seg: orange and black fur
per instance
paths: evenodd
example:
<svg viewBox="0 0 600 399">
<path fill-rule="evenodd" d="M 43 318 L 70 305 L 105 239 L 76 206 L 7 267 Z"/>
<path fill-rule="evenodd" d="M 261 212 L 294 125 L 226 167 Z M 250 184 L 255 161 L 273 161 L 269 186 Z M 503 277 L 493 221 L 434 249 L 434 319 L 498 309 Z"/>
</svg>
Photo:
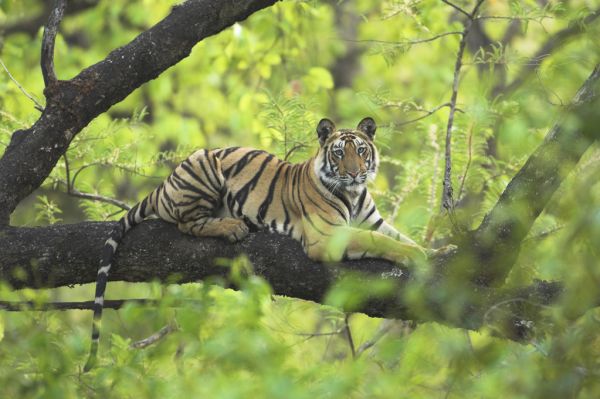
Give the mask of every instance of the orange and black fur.
<svg viewBox="0 0 600 399">
<path fill-rule="evenodd" d="M 327 119 L 320 120 L 317 130 L 320 148 L 316 156 L 300 164 L 292 164 L 282 161 L 265 151 L 236 147 L 212 150 L 198 150 L 180 164 L 164 182 L 120 219 L 119 224 L 105 244 L 97 279 L 91 354 L 84 369 L 89 370 L 95 362 L 98 347 L 100 323 L 107 279 L 119 241 L 127 231 L 150 215 L 155 215 L 168 222 L 176 224 L 181 232 L 200 237 L 222 237 L 233 242 L 241 239 L 250 231 L 247 222 L 259 227 L 290 236 L 301 242 L 306 253 L 311 259 L 321 261 L 375 257 L 396 261 L 425 259 L 425 250 L 382 219 L 366 187 L 367 182 L 374 179 L 380 161 L 373 142 L 377 124 L 370 118 L 364 118 L 355 129 L 336 129 L 334 123 Z M 350 230 L 349 241 L 346 247 L 341 249 L 328 246 L 327 237 L 333 235 L 337 227 Z"/>
</svg>

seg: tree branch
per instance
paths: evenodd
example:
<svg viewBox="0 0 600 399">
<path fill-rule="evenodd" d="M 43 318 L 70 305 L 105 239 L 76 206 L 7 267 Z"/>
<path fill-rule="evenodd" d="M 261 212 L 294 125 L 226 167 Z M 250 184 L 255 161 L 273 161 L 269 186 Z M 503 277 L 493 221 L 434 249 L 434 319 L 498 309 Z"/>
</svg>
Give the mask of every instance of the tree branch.
<svg viewBox="0 0 600 399">
<path fill-rule="evenodd" d="M 360 40 L 352 39 L 345 38 L 344 41 L 354 43 L 371 43 L 392 45 L 403 46 L 407 46 L 431 42 L 450 35 L 461 35 L 464 33 L 461 31 L 451 31 L 438 34 L 428 38 L 417 39 L 398 41 L 390 41 L 370 39 L 364 39 Z"/>
<path fill-rule="evenodd" d="M 150 336 L 144 339 L 130 343 L 130 349 L 142 349 L 147 347 L 159 341 L 171 333 L 178 330 L 177 326 L 171 324 L 167 324 L 158 331 Z"/>
<path fill-rule="evenodd" d="M 502 93 L 506 94 L 512 92 L 522 85 L 533 72 L 540 66 L 544 59 L 548 57 L 553 52 L 564 44 L 570 39 L 579 34 L 585 32 L 586 26 L 600 17 L 600 9 L 596 9 L 585 17 L 581 19 L 571 22 L 568 27 L 558 32 L 549 38 L 542 46 L 524 65 L 523 69 L 519 72 L 511 83 L 505 86 L 498 86 L 494 88 L 493 95 L 496 96 Z"/>
<path fill-rule="evenodd" d="M 66 194 L 71 196 L 77 198 L 100 202 L 107 203 L 126 211 L 130 210 L 131 206 L 124 202 L 115 198 L 107 197 L 102 195 L 83 192 L 80 191 L 71 186 L 67 180 L 54 179 L 57 183 L 65 185 L 67 189 Z"/>
<path fill-rule="evenodd" d="M 6 66 L 0 58 L 0 66 L 2 66 L 9 78 L 25 96 L 31 100 L 34 104 L 34 108 L 39 111 L 42 112 L 44 111 L 44 107 L 30 94 L 29 93 L 12 75 Z"/>
<path fill-rule="evenodd" d="M 357 289 L 355 294 L 367 298 L 359 307 L 346 307 L 345 311 L 359 311 L 375 317 L 386 317 L 420 321 L 436 321 L 452 326 L 476 330 L 482 328 L 487 311 L 497 304 L 517 299 L 543 305 L 553 304 L 562 292 L 561 284 L 538 282 L 528 287 L 508 290 L 471 286 L 469 282 L 462 282 L 459 287 L 444 277 L 451 265 L 452 256 L 437 258 L 434 266 L 435 278 L 427 281 L 418 281 L 404 269 L 385 261 L 372 259 L 333 265 L 312 262 L 307 258 L 298 242 L 282 235 L 263 233 L 253 233 L 239 243 L 231 244 L 219 239 L 197 238 L 180 234 L 176 226 L 157 220 L 147 220 L 126 235 L 116 255 L 114 271 L 110 276 L 111 280 L 135 282 L 160 280 L 166 282 L 220 281 L 228 285 L 229 268 L 216 265 L 216 260 L 246 254 L 254 266 L 254 272 L 270 283 L 275 294 L 294 297 L 322 303 L 332 285 L 350 273 L 355 275 L 363 289 Z M 30 228 L 5 227 L 0 232 L 0 278 L 16 288 L 56 287 L 94 282 L 97 274 L 96 266 L 101 255 L 102 244 L 116 222 L 87 222 L 77 224 Z M 511 339 L 522 340 L 531 332 L 514 320 L 538 320 L 540 308 L 535 306 L 530 309 L 515 308 L 510 320 L 504 320 L 495 328 Z M 387 296 L 374 298 L 368 291 L 370 279 L 384 279 L 396 287 Z M 418 307 L 403 295 L 417 284 L 422 285 L 419 291 L 423 293 Z M 462 301 L 459 308 L 453 298 L 459 297 Z"/>
<path fill-rule="evenodd" d="M 469 245 L 475 245 L 478 262 L 473 262 L 477 267 L 472 271 L 472 275 L 478 283 L 486 285 L 499 284 L 504 281 L 518 255 L 520 246 L 531 227 L 563 180 L 573 169 L 583 154 L 600 135 L 600 116 L 598 112 L 600 89 L 600 63 L 576 93 L 569 111 L 570 115 L 552 127 L 543 142 L 507 186 L 494 207 L 485 217 L 479 228 L 468 236 Z"/>
<path fill-rule="evenodd" d="M 42 183 L 68 147 L 71 141 L 91 120 L 122 100 L 144 83 L 154 78 L 189 55 L 194 45 L 202 39 L 215 34 L 261 9 L 272 5 L 277 0 L 188 0 L 172 9 L 169 15 L 153 27 L 142 33 L 128 44 L 111 52 L 105 59 L 89 67 L 68 82 L 60 80 L 45 89 L 45 93 L 49 101 L 39 120 L 30 129 L 15 131 L 10 143 L 0 161 L 0 224 L 8 224 L 10 215 L 18 203 Z"/>
<path fill-rule="evenodd" d="M 450 6 L 460 13 L 461 13 L 467 17 L 467 18 L 472 19 L 471 14 L 468 13 L 468 12 L 456 5 L 447 0 L 443 0 L 441 1 Z"/>
<path fill-rule="evenodd" d="M 56 84 L 57 80 L 54 68 L 54 51 L 55 41 L 59 25 L 63 17 L 65 8 L 65 0 L 54 0 L 54 6 L 50 14 L 48 22 L 45 27 L 42 39 L 41 56 L 41 68 L 45 86 L 48 88 Z"/>
<path fill-rule="evenodd" d="M 39 303 L 32 301 L 0 301 L 0 310 L 20 312 L 18 311 L 36 311 L 67 310 L 93 310 L 94 306 L 94 301 L 68 302 L 57 302 Z M 121 309 L 125 304 L 129 304 L 133 303 L 148 306 L 158 306 L 159 302 L 158 300 L 145 299 L 129 299 L 125 300 L 108 300 L 104 302 L 104 308 L 115 309 Z M 187 300 L 184 304 L 188 304 Z"/>
<path fill-rule="evenodd" d="M 484 0 L 478 0 L 475 6 L 470 14 L 447 1 L 443 0 L 445 3 L 450 5 L 464 14 L 469 18 L 465 24 L 460 43 L 455 64 L 452 88 L 452 93 L 450 103 L 450 108 L 446 132 L 445 153 L 445 164 L 441 205 L 441 209 L 446 210 L 451 217 L 453 216 L 454 201 L 453 198 L 453 190 L 451 178 L 451 167 L 452 169 L 451 153 L 452 131 L 457 99 L 460 73 L 462 65 L 462 59 L 468 36 L 473 23 L 474 18 L 478 11 Z"/>
</svg>

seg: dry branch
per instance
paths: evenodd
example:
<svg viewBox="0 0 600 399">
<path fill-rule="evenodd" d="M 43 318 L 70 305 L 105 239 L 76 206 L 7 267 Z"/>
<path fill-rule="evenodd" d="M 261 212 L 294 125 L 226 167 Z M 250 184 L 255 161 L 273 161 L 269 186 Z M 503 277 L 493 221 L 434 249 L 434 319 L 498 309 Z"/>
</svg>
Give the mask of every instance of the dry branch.
<svg viewBox="0 0 600 399">
<path fill-rule="evenodd" d="M 59 25 L 63 17 L 65 8 L 65 0 L 55 0 L 53 8 L 43 34 L 41 52 L 41 68 L 45 86 L 48 87 L 56 84 L 57 80 L 54 68 L 54 51 L 55 41 Z"/>
</svg>

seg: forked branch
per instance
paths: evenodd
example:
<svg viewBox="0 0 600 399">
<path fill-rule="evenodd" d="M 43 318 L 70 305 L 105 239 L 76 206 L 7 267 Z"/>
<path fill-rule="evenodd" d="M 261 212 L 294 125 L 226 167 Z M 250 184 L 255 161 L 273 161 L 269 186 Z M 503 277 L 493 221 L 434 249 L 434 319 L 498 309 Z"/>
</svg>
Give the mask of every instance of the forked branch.
<svg viewBox="0 0 600 399">
<path fill-rule="evenodd" d="M 63 17 L 66 3 L 65 0 L 55 0 L 53 9 L 50 14 L 48 22 L 45 27 L 42 39 L 41 56 L 41 68 L 45 86 L 48 88 L 56 84 L 57 80 L 54 68 L 54 53 L 55 41 L 59 25 Z"/>
</svg>

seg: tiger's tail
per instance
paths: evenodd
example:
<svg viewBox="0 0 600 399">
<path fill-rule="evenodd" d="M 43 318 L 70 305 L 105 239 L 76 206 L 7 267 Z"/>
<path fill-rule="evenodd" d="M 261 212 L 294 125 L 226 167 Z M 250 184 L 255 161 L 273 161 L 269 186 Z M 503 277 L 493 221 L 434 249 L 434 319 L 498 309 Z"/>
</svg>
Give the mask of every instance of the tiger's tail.
<svg viewBox="0 0 600 399">
<path fill-rule="evenodd" d="M 119 220 L 118 224 L 111 233 L 109 238 L 105 242 L 99 267 L 97 276 L 95 298 L 93 310 L 93 319 L 91 339 L 91 346 L 87 362 L 84 367 L 84 372 L 88 371 L 95 366 L 97 358 L 101 321 L 103 309 L 105 291 L 109 273 L 118 245 L 125 234 L 132 228 L 141 222 L 148 216 L 154 214 L 154 210 L 151 201 L 152 194 L 137 204 L 132 208 Z"/>
</svg>

